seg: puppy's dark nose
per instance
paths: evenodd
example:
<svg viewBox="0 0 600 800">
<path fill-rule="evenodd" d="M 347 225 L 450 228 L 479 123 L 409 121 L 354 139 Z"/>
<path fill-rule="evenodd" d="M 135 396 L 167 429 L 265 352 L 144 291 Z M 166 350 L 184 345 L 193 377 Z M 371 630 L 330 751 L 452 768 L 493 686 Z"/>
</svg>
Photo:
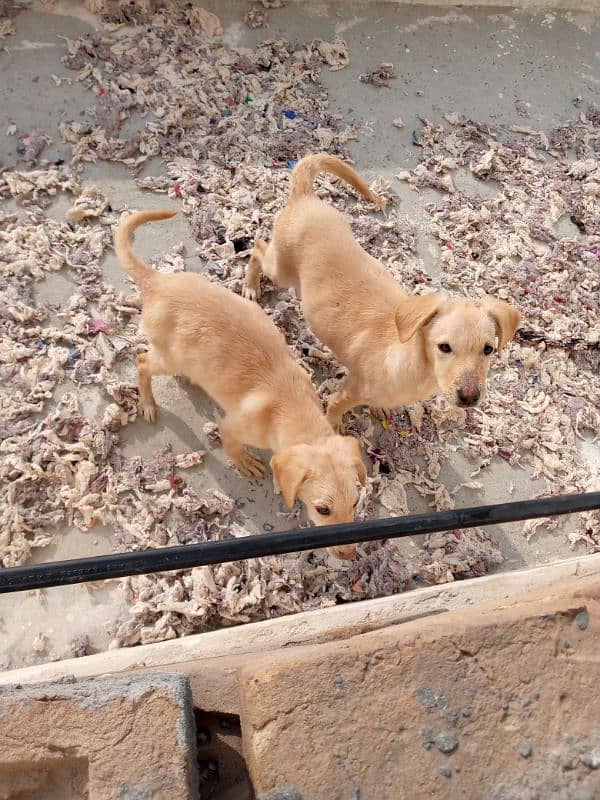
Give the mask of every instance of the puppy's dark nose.
<svg viewBox="0 0 600 800">
<path fill-rule="evenodd" d="M 480 390 L 474 386 L 472 387 L 464 387 L 457 390 L 458 403 L 460 406 L 469 407 L 476 405 L 480 397 Z"/>
</svg>

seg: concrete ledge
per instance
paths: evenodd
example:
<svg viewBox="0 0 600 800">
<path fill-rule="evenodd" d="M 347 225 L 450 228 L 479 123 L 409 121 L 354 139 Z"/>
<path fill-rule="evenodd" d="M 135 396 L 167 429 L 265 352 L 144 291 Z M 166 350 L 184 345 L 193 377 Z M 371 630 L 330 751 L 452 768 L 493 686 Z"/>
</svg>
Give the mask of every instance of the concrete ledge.
<svg viewBox="0 0 600 800">
<path fill-rule="evenodd" d="M 65 683 L 46 683 L 30 687 L 6 686 L 0 692 L 0 798 L 30 797 L 111 800 L 134 797 L 138 800 L 170 800 L 174 797 L 193 800 L 197 795 L 195 727 L 188 680 L 184 675 L 154 675 Z"/>
<path fill-rule="evenodd" d="M 239 714 L 237 673 L 240 666 L 247 662 L 250 655 L 308 644 L 344 639 L 379 628 L 408 621 L 412 619 L 489 602 L 499 602 L 530 591 L 546 591 L 551 596 L 557 583 L 568 578 L 594 577 L 600 581 L 600 553 L 567 560 L 531 569 L 499 574 L 417 590 L 400 595 L 328 608 L 135 648 L 110 651 L 78 659 L 71 659 L 0 673 L 0 685 L 12 683 L 32 683 L 59 679 L 67 676 L 86 677 L 129 671 L 180 671 L 189 675 L 195 705 L 207 711 Z"/>
<path fill-rule="evenodd" d="M 304 800 L 411 800 L 415 798 L 459 799 L 469 797 L 509 800 L 513 798 L 591 798 L 600 796 L 600 751 L 598 737 L 600 663 L 597 646 L 600 636 L 600 589 L 596 577 L 565 580 L 549 591 L 531 592 L 505 603 L 489 603 L 367 633 L 345 641 L 302 647 L 255 657 L 240 673 L 243 747 L 254 789 L 259 798 L 292 796 Z"/>
</svg>

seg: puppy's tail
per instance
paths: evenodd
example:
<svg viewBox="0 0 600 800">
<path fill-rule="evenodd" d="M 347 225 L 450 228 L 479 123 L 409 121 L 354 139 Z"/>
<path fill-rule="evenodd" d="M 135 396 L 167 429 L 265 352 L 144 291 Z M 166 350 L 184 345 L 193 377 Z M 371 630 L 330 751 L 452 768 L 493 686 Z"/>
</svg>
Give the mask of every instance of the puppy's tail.
<svg viewBox="0 0 600 800">
<path fill-rule="evenodd" d="M 362 195 L 383 210 L 385 206 L 385 201 L 374 194 L 362 178 L 345 162 L 339 158 L 325 153 L 320 153 L 303 157 L 293 169 L 290 199 L 297 200 L 313 193 L 313 182 L 320 172 L 325 171 L 335 175 L 349 184 Z"/>
<path fill-rule="evenodd" d="M 172 218 L 178 212 L 165 209 L 162 210 L 150 210 L 134 212 L 121 221 L 116 229 L 114 239 L 116 255 L 122 267 L 137 284 L 142 289 L 147 285 L 155 272 L 133 251 L 133 233 L 137 227 L 147 222 Z"/>
</svg>

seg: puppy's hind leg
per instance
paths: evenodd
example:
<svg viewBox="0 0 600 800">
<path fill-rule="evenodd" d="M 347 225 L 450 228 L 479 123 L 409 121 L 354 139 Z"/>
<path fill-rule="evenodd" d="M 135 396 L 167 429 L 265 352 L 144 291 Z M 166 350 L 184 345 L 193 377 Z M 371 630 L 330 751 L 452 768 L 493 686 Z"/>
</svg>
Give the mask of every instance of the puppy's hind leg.
<svg viewBox="0 0 600 800">
<path fill-rule="evenodd" d="M 151 380 L 153 375 L 166 374 L 162 360 L 156 351 L 151 345 L 148 352 L 139 355 L 137 361 L 137 370 L 139 394 L 139 409 L 146 420 L 151 423 L 155 422 L 156 418 L 156 407 L 152 389 Z"/>
<path fill-rule="evenodd" d="M 224 449 L 241 473 L 252 478 L 264 478 L 266 471 L 266 467 L 261 459 L 247 451 L 244 445 L 243 440 L 245 426 L 244 421 L 230 416 L 226 416 L 219 422 L 219 431 Z"/>
<path fill-rule="evenodd" d="M 242 296 L 247 299 L 254 301 L 260 300 L 260 277 L 264 260 L 268 246 L 263 240 L 257 239 L 252 252 L 251 257 L 246 269 L 242 287 Z"/>
</svg>

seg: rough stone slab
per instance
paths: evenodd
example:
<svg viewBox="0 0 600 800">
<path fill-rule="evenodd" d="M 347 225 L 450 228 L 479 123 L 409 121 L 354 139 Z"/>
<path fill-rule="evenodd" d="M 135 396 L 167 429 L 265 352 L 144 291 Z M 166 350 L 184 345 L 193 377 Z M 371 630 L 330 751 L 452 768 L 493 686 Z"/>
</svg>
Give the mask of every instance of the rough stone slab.
<svg viewBox="0 0 600 800">
<path fill-rule="evenodd" d="M 0 689 L 0 798 L 57 798 L 105 800 L 191 800 L 197 797 L 195 728 L 189 684 L 185 676 L 173 673 L 42 684 L 30 686 L 5 686 Z"/>
<path fill-rule="evenodd" d="M 566 582 L 517 600 L 453 611 L 343 640 L 255 658 L 241 673 L 242 732 L 248 767 L 258 798 L 293 797 L 297 800 L 401 800 L 481 797 L 490 800 L 591 800 L 600 796 L 600 587 L 595 579 Z"/>
<path fill-rule="evenodd" d="M 425 588 L 388 597 L 300 613 L 270 620 L 185 637 L 160 643 L 100 653 L 81 658 L 49 663 L 0 673 L 0 686 L 9 683 L 29 683 L 60 679 L 72 675 L 79 678 L 127 671 L 180 672 L 189 674 L 195 706 L 206 711 L 239 714 L 237 674 L 252 655 L 287 648 L 348 638 L 375 629 L 408 621 L 415 618 L 493 601 L 500 602 L 529 591 L 550 591 L 564 579 L 594 577 L 600 584 L 600 553 L 570 559 L 537 567 Z"/>
</svg>

